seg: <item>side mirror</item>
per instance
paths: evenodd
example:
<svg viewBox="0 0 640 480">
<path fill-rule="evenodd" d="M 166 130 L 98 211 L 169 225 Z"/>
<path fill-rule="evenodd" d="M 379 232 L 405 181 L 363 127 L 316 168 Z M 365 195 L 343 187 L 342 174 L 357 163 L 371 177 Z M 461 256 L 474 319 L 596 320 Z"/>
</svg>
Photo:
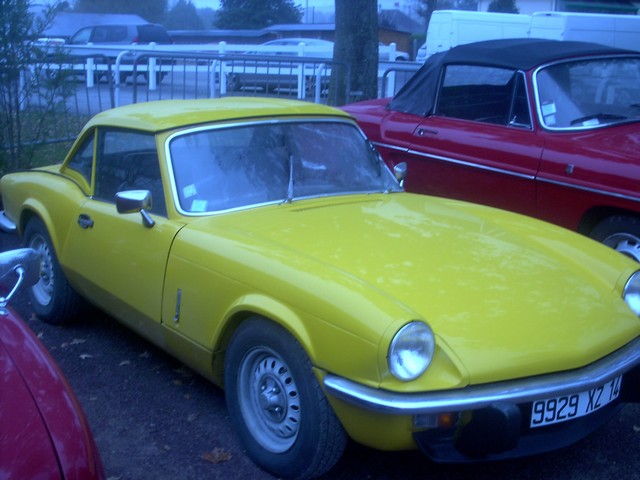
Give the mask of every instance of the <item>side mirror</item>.
<svg viewBox="0 0 640 480">
<path fill-rule="evenodd" d="M 129 190 L 116 193 L 116 207 L 119 214 L 126 214 L 140 212 L 146 227 L 150 228 L 154 226 L 155 222 L 149 215 L 147 211 L 152 208 L 152 196 L 149 190 Z"/>
<path fill-rule="evenodd" d="M 400 185 L 402 188 L 406 177 L 407 171 L 407 166 L 406 162 L 401 162 L 394 166 L 393 171 L 396 179 Z"/>
</svg>

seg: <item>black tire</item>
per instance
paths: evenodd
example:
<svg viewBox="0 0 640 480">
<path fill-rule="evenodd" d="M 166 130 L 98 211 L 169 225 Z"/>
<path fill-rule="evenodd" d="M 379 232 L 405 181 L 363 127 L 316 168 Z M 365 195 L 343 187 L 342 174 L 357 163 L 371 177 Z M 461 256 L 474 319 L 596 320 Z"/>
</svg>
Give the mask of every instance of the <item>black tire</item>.
<svg viewBox="0 0 640 480">
<path fill-rule="evenodd" d="M 59 325 L 69 323 L 77 318 L 83 304 L 81 297 L 71 288 L 60 267 L 51 239 L 43 222 L 37 218 L 33 218 L 27 223 L 24 234 L 24 245 L 37 251 L 41 258 L 41 279 L 27 290 L 34 311 L 38 317 L 48 324 Z"/>
<path fill-rule="evenodd" d="M 590 237 L 614 249 L 640 263 L 640 219 L 632 216 L 624 215 L 615 215 L 605 219 L 592 230 Z"/>
<path fill-rule="evenodd" d="M 313 478 L 330 470 L 341 457 L 347 442 L 347 436 L 318 383 L 307 355 L 294 337 L 281 327 L 263 318 L 252 318 L 243 323 L 234 334 L 227 351 L 225 363 L 225 392 L 230 418 L 249 457 L 261 468 L 281 478 Z"/>
</svg>

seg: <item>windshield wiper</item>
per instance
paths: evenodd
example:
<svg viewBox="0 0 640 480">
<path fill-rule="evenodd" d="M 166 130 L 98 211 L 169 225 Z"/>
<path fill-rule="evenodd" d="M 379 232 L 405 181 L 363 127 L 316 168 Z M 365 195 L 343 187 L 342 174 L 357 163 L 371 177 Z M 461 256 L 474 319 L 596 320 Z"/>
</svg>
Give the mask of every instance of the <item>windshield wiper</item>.
<svg viewBox="0 0 640 480">
<path fill-rule="evenodd" d="M 289 180 L 287 192 L 287 196 L 286 203 L 291 203 L 293 196 L 294 181 L 293 162 L 293 155 L 289 153 Z"/>
<path fill-rule="evenodd" d="M 603 120 L 623 120 L 628 118 L 622 115 L 617 114 L 599 113 L 595 113 L 589 115 L 578 118 L 571 121 L 570 124 L 572 126 L 592 120 L 596 119 L 598 120 L 602 119 Z"/>
</svg>

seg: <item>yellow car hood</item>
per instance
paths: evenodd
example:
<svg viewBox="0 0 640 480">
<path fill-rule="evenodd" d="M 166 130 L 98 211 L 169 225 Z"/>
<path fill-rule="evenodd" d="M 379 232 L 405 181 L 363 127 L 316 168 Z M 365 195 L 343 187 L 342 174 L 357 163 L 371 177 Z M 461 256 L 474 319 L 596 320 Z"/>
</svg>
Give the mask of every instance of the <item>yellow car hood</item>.
<svg viewBox="0 0 640 480">
<path fill-rule="evenodd" d="M 454 201 L 402 193 L 307 200 L 218 216 L 211 220 L 229 233 L 267 251 L 278 250 L 278 256 L 319 275 L 347 276 L 370 289 L 372 295 L 387 295 L 402 303 L 419 319 L 425 320 L 436 334 L 438 343 L 462 372 L 466 371 L 472 384 L 575 368 L 587 364 L 615 350 L 640 334 L 640 321 L 621 300 L 621 286 L 637 265 L 619 254 L 579 235 L 533 219 L 493 209 Z M 389 324 L 376 326 L 381 335 L 398 318 L 389 318 Z M 343 325 L 346 330 L 359 328 Z"/>
</svg>

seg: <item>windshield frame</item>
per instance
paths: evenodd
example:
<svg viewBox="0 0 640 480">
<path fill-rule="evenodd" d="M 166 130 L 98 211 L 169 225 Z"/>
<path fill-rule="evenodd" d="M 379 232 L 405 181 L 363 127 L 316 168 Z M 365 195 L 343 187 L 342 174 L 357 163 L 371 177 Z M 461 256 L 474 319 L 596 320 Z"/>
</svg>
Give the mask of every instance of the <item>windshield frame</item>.
<svg viewBox="0 0 640 480">
<path fill-rule="evenodd" d="M 351 120 L 338 117 L 293 117 L 275 118 L 271 117 L 253 120 L 203 125 L 179 130 L 168 135 L 163 143 L 172 198 L 176 209 L 182 215 L 192 217 L 209 216 L 261 207 L 263 206 L 285 204 L 312 198 L 335 197 L 347 195 L 359 195 L 384 194 L 403 191 L 396 178 L 358 125 Z M 386 188 L 321 193 L 308 195 L 296 195 L 295 187 L 291 196 L 288 191 L 285 196 L 276 200 L 251 203 L 230 208 L 208 209 L 201 211 L 186 210 L 183 206 L 178 193 L 179 183 L 176 178 L 173 154 L 171 148 L 173 141 L 190 135 L 211 131 L 248 128 L 265 125 L 306 124 L 333 124 L 344 125 L 354 129 L 368 148 L 372 150 L 371 154 L 381 171 L 380 177 Z M 333 155 L 332 144 L 325 147 L 328 156 Z"/>
<path fill-rule="evenodd" d="M 545 120 L 550 115 L 549 106 L 542 97 L 541 77 L 543 72 L 558 66 L 584 63 L 589 62 L 606 62 L 626 60 L 631 60 L 640 63 L 640 55 L 634 55 L 631 51 L 630 54 L 577 57 L 546 63 L 535 68 L 532 74 L 532 82 L 536 114 L 538 122 L 543 129 L 551 131 L 581 131 L 598 129 L 623 124 L 640 122 L 640 109 L 639 107 L 637 115 L 621 118 L 610 118 L 607 122 L 592 121 L 590 122 L 586 120 L 581 123 L 557 126 Z M 571 120 L 592 116 L 583 112 L 583 115 L 575 114 Z M 556 107 L 555 102 L 552 102 L 552 112 Z M 605 78 L 616 79 L 615 74 Z M 592 114 L 597 118 L 596 112 L 588 112 Z M 602 113 L 602 118 L 606 117 L 607 113 Z M 630 106 L 637 102 L 632 102 Z"/>
</svg>

